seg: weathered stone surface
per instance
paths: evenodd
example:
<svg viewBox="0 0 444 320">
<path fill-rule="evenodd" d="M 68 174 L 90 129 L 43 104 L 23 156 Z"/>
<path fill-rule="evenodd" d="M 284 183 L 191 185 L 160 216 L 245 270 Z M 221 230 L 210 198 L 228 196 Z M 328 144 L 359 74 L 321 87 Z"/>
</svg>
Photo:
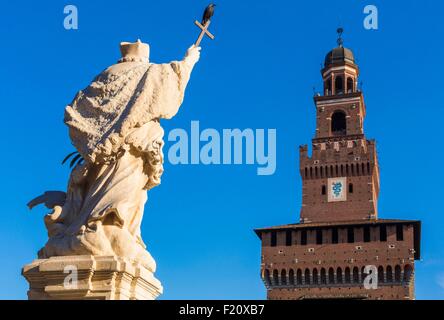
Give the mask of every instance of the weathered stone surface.
<svg viewBox="0 0 444 320">
<path fill-rule="evenodd" d="M 72 103 L 65 108 L 65 122 L 69 129 L 70 138 L 78 153 L 72 161 L 74 166 L 69 181 L 67 191 L 48 191 L 31 201 L 28 205 L 31 209 L 36 205 L 45 204 L 51 211 L 44 219 L 48 234 L 48 241 L 38 254 L 39 259 L 24 268 L 24 275 L 31 282 L 30 298 L 47 296 L 54 298 L 72 297 L 85 298 L 95 297 L 115 299 L 144 297 L 143 290 L 147 290 L 147 297 L 156 297 L 161 291 L 160 283 L 152 276 L 156 269 L 156 264 L 142 240 L 140 228 L 147 198 L 147 191 L 160 184 L 163 171 L 163 131 L 159 119 L 170 119 L 177 113 L 183 101 L 185 90 L 193 68 L 200 56 L 200 48 L 193 46 L 189 48 L 183 60 L 164 64 L 153 64 L 149 62 L 149 46 L 139 41 L 132 43 L 121 43 L 122 58 L 117 63 L 99 74 L 87 88 L 78 92 Z M 72 262 L 78 267 L 83 279 L 77 291 L 60 289 L 63 266 Z M 110 288 L 104 289 L 104 283 L 97 280 L 98 275 L 107 281 L 112 281 Z M 104 259 L 100 256 L 115 256 L 118 261 Z M 133 270 L 128 261 L 142 265 Z M 92 260 L 84 256 L 95 256 Z M 112 287 L 113 283 L 117 286 L 116 291 Z"/>
<path fill-rule="evenodd" d="M 159 296 L 163 291 L 161 284 L 154 276 L 152 272 L 141 265 L 115 256 L 91 256 L 83 255 L 76 256 L 52 257 L 48 259 L 37 259 L 22 269 L 22 274 L 28 281 L 30 285 L 28 296 L 29 300 L 86 299 L 115 300 L 152 300 Z"/>
</svg>

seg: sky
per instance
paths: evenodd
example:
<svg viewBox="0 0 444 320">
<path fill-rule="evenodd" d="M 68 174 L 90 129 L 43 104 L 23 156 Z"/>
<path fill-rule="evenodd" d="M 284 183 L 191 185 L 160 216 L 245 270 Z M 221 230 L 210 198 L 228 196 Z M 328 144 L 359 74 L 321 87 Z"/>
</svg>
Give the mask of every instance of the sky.
<svg viewBox="0 0 444 320">
<path fill-rule="evenodd" d="M 298 145 L 310 144 L 315 132 L 315 112 L 312 89 L 321 90 L 320 68 L 326 53 L 336 46 L 336 29 L 340 24 L 344 29 L 344 45 L 353 50 L 359 66 L 367 110 L 365 129 L 367 137 L 376 139 L 381 173 L 380 218 L 418 219 L 422 221 L 422 257 L 416 264 L 416 298 L 421 299 L 444 299 L 443 198 L 444 171 L 440 166 L 444 153 L 442 147 L 442 62 L 444 51 L 442 15 L 444 5 L 443 1 L 339 1 L 233 1 L 219 0 L 210 29 L 216 37 L 214 41 L 203 39 L 201 60 L 194 69 L 181 110 L 175 118 L 161 122 L 167 133 L 176 127 L 190 131 L 191 121 L 199 121 L 201 129 L 276 129 L 277 145 L 275 174 L 259 177 L 256 165 L 173 165 L 166 162 L 161 185 L 149 192 L 142 225 L 142 236 L 158 265 L 156 275 L 164 285 L 163 299 L 265 299 L 266 293 L 260 277 L 260 241 L 252 230 L 256 228 L 298 222 L 301 203 L 301 180 L 298 170 Z M 0 299 L 26 299 L 27 282 L 20 274 L 22 266 L 32 261 L 47 238 L 42 218 L 48 211 L 43 207 L 28 211 L 26 202 L 47 190 L 65 190 L 70 170 L 60 162 L 73 149 L 63 120 L 64 108 L 96 75 L 119 59 L 119 42 L 139 39 L 151 45 L 151 62 L 160 63 L 181 59 L 199 33 L 193 21 L 200 18 L 207 1 L 135 1 L 75 1 L 10 1 L 3 3 L 0 13 L 0 36 L 2 40 L 0 90 L 2 118 L 0 167 L 2 171 L 1 198 L 0 250 L 2 254 L 0 271 Z M 78 30 L 65 30 L 63 8 L 70 3 L 78 8 Z M 364 29 L 364 6 L 377 5 L 379 17 L 377 30 Z M 166 140 L 165 153 L 172 144 Z"/>
</svg>

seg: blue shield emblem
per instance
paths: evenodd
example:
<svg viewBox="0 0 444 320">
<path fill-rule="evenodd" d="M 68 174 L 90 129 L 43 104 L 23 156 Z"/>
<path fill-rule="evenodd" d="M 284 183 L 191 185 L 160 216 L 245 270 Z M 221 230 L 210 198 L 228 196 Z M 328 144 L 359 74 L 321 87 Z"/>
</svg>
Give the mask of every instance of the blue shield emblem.
<svg viewBox="0 0 444 320">
<path fill-rule="evenodd" d="M 332 188 L 334 196 L 337 198 L 341 195 L 343 188 L 343 184 L 340 182 L 335 182 L 337 183 L 333 183 Z"/>
</svg>

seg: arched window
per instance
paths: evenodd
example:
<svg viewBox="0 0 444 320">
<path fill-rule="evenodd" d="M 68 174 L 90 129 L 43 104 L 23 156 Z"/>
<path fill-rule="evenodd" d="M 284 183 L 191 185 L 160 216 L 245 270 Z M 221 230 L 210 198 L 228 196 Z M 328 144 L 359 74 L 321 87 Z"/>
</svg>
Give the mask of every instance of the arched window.
<svg viewBox="0 0 444 320">
<path fill-rule="evenodd" d="M 341 164 L 340 168 L 341 176 L 344 176 L 344 166 Z"/>
<path fill-rule="evenodd" d="M 265 269 L 264 276 L 264 280 L 267 286 L 270 286 L 271 285 L 270 272 L 268 269 Z"/>
<path fill-rule="evenodd" d="M 346 267 L 345 272 L 345 283 L 351 283 L 351 277 L 350 268 L 348 267 Z"/>
<path fill-rule="evenodd" d="M 350 165 L 346 164 L 346 175 L 349 175 L 349 166 Z"/>
<path fill-rule="evenodd" d="M 325 95 L 327 96 L 331 95 L 332 91 L 331 93 L 332 90 L 331 89 L 332 86 L 331 85 L 331 78 L 326 81 L 325 82 L 324 87 L 325 85 L 324 89 L 325 87 Z"/>
<path fill-rule="evenodd" d="M 342 282 L 343 284 L 343 278 L 342 269 L 339 267 L 337 270 L 337 283 L 341 284 Z"/>
<path fill-rule="evenodd" d="M 327 284 L 327 279 L 326 272 L 325 268 L 322 268 L 321 271 L 321 284 L 325 284 L 323 285 Z"/>
<path fill-rule="evenodd" d="M 337 76 L 335 79 L 335 91 L 337 95 L 345 93 L 344 92 L 344 82 L 342 76 Z"/>
<path fill-rule="evenodd" d="M 367 171 L 370 176 L 371 173 L 371 167 L 369 162 L 367 162 Z"/>
<path fill-rule="evenodd" d="M 309 177 L 308 176 L 308 170 L 309 169 L 305 168 L 305 178 Z"/>
<path fill-rule="evenodd" d="M 353 283 L 359 283 L 359 269 L 356 267 L 354 267 L 353 270 Z"/>
<path fill-rule="evenodd" d="M 317 284 L 319 283 L 319 279 L 318 270 L 315 268 L 313 271 L 313 276 L 312 274 L 313 280 L 313 284 Z"/>
<path fill-rule="evenodd" d="M 378 282 L 380 283 L 384 283 L 384 268 L 381 266 L 379 266 L 378 269 Z"/>
<path fill-rule="evenodd" d="M 398 265 L 396 265 L 395 268 L 395 282 L 401 282 L 401 267 Z"/>
<path fill-rule="evenodd" d="M 309 170 L 310 170 L 310 179 L 314 178 L 313 177 L 313 169 L 311 166 Z"/>
<path fill-rule="evenodd" d="M 305 283 L 306 285 L 310 285 L 311 283 L 310 271 L 309 269 L 305 269 L 304 277 Z"/>
<path fill-rule="evenodd" d="M 287 282 L 286 271 L 284 268 L 281 272 L 281 284 L 283 285 L 287 285 Z"/>
<path fill-rule="evenodd" d="M 364 283 L 366 276 L 369 275 L 365 272 L 365 268 L 364 265 L 361 269 L 361 283 Z"/>
<path fill-rule="evenodd" d="M 320 170 L 320 177 L 323 178 L 324 177 L 323 168 L 321 165 Z"/>
<path fill-rule="evenodd" d="M 348 192 L 350 193 L 353 193 L 353 184 L 351 183 L 349 183 L 349 187 L 348 190 L 349 188 Z"/>
<path fill-rule="evenodd" d="M 324 195 L 326 195 L 326 187 L 327 186 L 323 185 L 321 190 L 321 194 Z"/>
<path fill-rule="evenodd" d="M 354 82 L 352 78 L 350 77 L 348 77 L 347 80 L 347 93 L 353 93 L 354 91 Z"/>
<path fill-rule="evenodd" d="M 328 280 L 329 284 L 334 284 L 335 282 L 334 274 L 334 270 L 333 268 L 329 268 L 328 276 Z"/>
<path fill-rule="evenodd" d="M 386 274 L 387 282 L 393 282 L 393 271 L 391 266 L 387 266 L 386 270 Z"/>
<path fill-rule="evenodd" d="M 273 285 L 278 286 L 279 284 L 279 274 L 278 270 L 274 269 L 276 270 L 273 270 Z"/>
<path fill-rule="evenodd" d="M 301 269 L 299 269 L 297 270 L 296 281 L 297 285 L 302 285 L 302 273 Z"/>
<path fill-rule="evenodd" d="M 289 283 L 290 285 L 294 285 L 295 283 L 294 274 L 294 270 L 292 269 L 290 269 L 289 274 Z"/>
<path fill-rule="evenodd" d="M 409 282 L 411 279 L 413 269 L 411 265 L 406 265 L 404 268 L 404 280 L 405 282 Z"/>
<path fill-rule="evenodd" d="M 363 162 L 361 165 L 362 170 L 362 174 L 365 175 L 366 174 L 365 169 L 365 165 Z"/>
<path fill-rule="evenodd" d="M 331 120 L 331 131 L 333 135 L 337 136 L 341 136 L 346 135 L 346 114 L 342 111 L 337 111 L 333 113 Z"/>
<path fill-rule="evenodd" d="M 315 178 L 318 178 L 318 167 L 315 167 Z"/>
</svg>

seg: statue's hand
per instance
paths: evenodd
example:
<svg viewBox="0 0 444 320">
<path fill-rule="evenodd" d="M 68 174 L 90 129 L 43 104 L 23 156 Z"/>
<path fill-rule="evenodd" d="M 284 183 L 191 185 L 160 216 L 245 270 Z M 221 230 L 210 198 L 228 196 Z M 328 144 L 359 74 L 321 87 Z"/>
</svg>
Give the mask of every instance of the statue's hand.
<svg viewBox="0 0 444 320">
<path fill-rule="evenodd" d="M 185 57 L 185 61 L 192 65 L 193 65 L 199 61 L 200 57 L 200 53 L 201 47 L 197 47 L 193 44 L 187 51 Z"/>
<path fill-rule="evenodd" d="M 40 204 L 44 204 L 48 209 L 52 209 L 56 206 L 63 206 L 65 202 L 66 198 L 66 194 L 65 192 L 57 191 L 48 191 L 41 195 L 30 201 L 27 205 L 30 208 L 28 209 L 32 209 L 36 206 Z"/>
</svg>

